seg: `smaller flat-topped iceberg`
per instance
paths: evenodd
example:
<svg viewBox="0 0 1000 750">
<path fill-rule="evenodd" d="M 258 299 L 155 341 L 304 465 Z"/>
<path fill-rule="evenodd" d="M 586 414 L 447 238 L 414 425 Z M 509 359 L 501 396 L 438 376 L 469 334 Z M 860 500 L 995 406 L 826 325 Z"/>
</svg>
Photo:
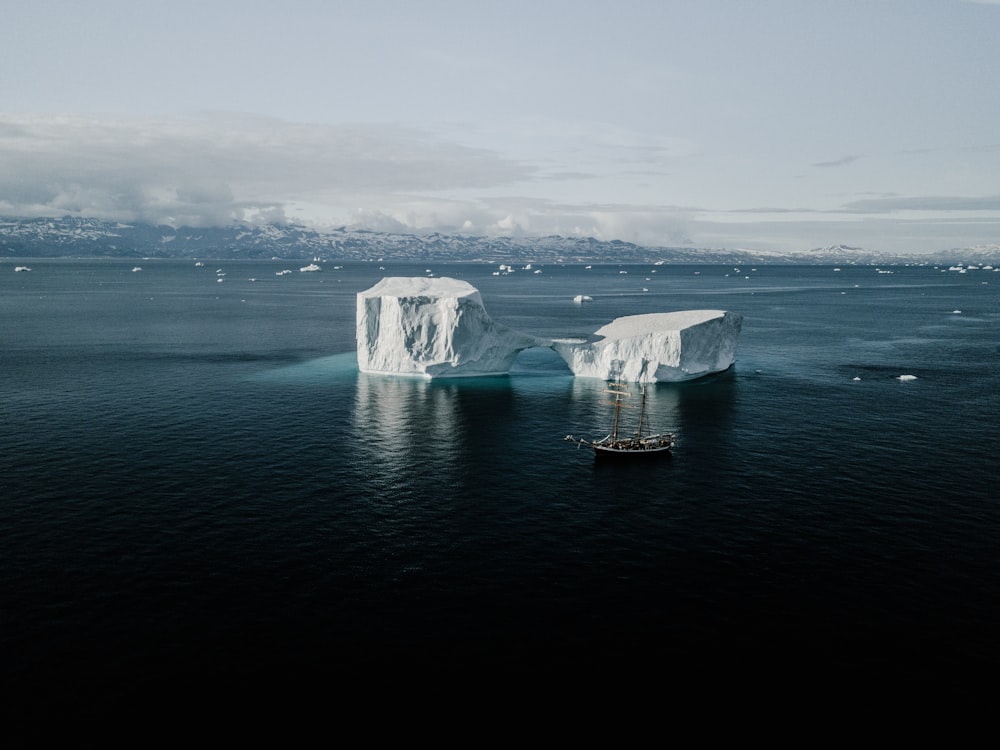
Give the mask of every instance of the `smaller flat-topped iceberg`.
<svg viewBox="0 0 1000 750">
<path fill-rule="evenodd" d="M 733 364 L 742 324 L 742 317 L 730 312 L 718 310 L 691 310 L 677 312 L 648 314 L 620 317 L 594 332 L 595 340 L 587 342 L 554 341 L 552 347 L 567 363 L 576 376 L 607 379 L 613 377 L 620 369 L 622 380 L 651 383 L 689 380 L 725 370 Z"/>
<path fill-rule="evenodd" d="M 507 374 L 518 353 L 524 349 L 550 346 L 549 340 L 520 333 L 492 321 L 484 308 L 479 291 L 467 282 L 445 277 L 387 277 L 357 296 L 357 353 L 359 369 L 364 372 L 420 375 L 430 377 L 451 377 Z"/>
</svg>

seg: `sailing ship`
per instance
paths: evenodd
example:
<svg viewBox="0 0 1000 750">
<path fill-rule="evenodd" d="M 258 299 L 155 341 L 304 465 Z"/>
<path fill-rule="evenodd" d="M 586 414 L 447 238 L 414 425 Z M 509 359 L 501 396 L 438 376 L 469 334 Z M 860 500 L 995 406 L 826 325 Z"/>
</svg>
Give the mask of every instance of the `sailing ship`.
<svg viewBox="0 0 1000 750">
<path fill-rule="evenodd" d="M 621 367 L 619 366 L 613 378 L 608 381 L 606 393 L 612 394 L 613 400 L 607 402 L 614 407 L 614 414 L 611 430 L 605 437 L 595 440 L 577 438 L 572 435 L 567 435 L 564 440 L 594 449 L 596 458 L 611 458 L 644 456 L 649 457 L 668 454 L 674 445 L 675 437 L 673 433 L 646 434 L 646 389 L 643 383 L 639 384 L 641 389 L 638 422 L 634 433 L 626 434 L 622 424 L 622 408 L 631 408 L 624 402 L 632 396 L 628 384 L 621 378 Z"/>
</svg>

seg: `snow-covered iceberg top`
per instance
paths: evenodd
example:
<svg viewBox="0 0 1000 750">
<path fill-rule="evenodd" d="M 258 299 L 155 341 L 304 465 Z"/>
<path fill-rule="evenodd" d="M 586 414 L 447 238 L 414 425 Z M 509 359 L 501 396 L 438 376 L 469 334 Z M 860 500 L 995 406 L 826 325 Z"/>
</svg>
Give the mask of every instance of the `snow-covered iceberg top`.
<svg viewBox="0 0 1000 750">
<path fill-rule="evenodd" d="M 554 341 L 552 347 L 567 363 L 576 376 L 607 379 L 613 377 L 620 367 L 623 380 L 643 382 L 683 381 L 726 370 L 734 363 L 743 318 L 737 314 L 720 310 L 690 310 L 674 312 L 637 315 L 618 318 L 594 332 L 594 341 L 582 342 Z"/>
<path fill-rule="evenodd" d="M 479 291 L 467 282 L 445 277 L 387 277 L 357 296 L 357 337 L 359 369 L 363 372 L 421 375 L 431 377 L 449 377 L 506 374 L 520 350 L 550 345 L 548 340 L 520 333 L 492 321 L 484 308 Z"/>
<path fill-rule="evenodd" d="M 588 340 L 546 339 L 518 332 L 489 319 L 477 289 L 467 282 L 445 277 L 387 277 L 357 296 L 357 358 L 361 372 L 447 377 L 507 374 L 520 350 L 537 347 L 554 348 L 577 376 L 608 379 L 620 373 L 625 380 L 648 382 L 687 380 L 727 369 L 733 364 L 742 322 L 741 316 L 721 310 L 697 310 L 629 316 L 617 319 L 597 330 Z"/>
</svg>

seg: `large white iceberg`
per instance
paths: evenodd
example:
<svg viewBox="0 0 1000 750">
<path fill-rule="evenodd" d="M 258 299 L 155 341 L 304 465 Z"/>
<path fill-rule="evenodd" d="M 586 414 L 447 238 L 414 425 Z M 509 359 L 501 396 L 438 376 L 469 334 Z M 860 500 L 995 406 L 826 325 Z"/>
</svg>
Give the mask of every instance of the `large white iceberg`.
<svg viewBox="0 0 1000 750">
<path fill-rule="evenodd" d="M 357 337 L 359 369 L 363 372 L 422 375 L 432 377 L 450 377 L 507 374 L 519 351 L 530 348 L 551 346 L 549 340 L 520 333 L 491 320 L 483 305 L 479 291 L 467 282 L 445 277 L 387 277 L 357 296 Z"/>
<path fill-rule="evenodd" d="M 691 310 L 677 312 L 636 315 L 618 318 L 597 330 L 594 335 L 595 340 L 587 342 L 554 341 L 552 347 L 567 363 L 576 376 L 606 379 L 614 377 L 618 371 L 623 380 L 642 382 L 683 381 L 726 370 L 733 364 L 742 324 L 742 316 L 722 310 Z"/>
<path fill-rule="evenodd" d="M 447 377 L 507 374 L 519 352 L 534 347 L 552 348 L 564 359 L 575 376 L 607 379 L 619 374 L 625 380 L 647 382 L 688 380 L 728 369 L 733 364 L 742 322 L 741 315 L 719 310 L 696 310 L 621 317 L 598 329 L 588 341 L 547 339 L 521 333 L 490 320 L 477 289 L 467 282 L 445 277 L 388 277 L 357 295 L 357 359 L 361 372 Z"/>
</svg>

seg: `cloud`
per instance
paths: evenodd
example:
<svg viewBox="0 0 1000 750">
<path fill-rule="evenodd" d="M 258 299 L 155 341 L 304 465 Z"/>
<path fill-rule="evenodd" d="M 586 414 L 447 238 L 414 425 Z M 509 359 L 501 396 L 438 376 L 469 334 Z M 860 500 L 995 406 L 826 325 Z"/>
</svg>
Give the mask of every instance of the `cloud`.
<svg viewBox="0 0 1000 750">
<path fill-rule="evenodd" d="M 739 190 L 730 190 L 732 159 L 705 151 L 693 141 L 580 121 L 561 132 L 551 121 L 530 120 L 506 131 L 497 120 L 488 129 L 450 125 L 420 128 L 393 125 L 292 123 L 274 118 L 226 113 L 208 113 L 193 119 L 161 118 L 101 120 L 66 116 L 0 116 L 0 216 L 78 215 L 126 222 L 141 221 L 179 226 L 219 226 L 238 222 L 343 225 L 390 232 L 428 232 L 511 237 L 553 234 L 632 242 L 650 246 L 772 246 L 793 249 L 834 244 L 871 245 L 865 234 L 887 247 L 895 230 L 908 250 L 996 236 L 1000 197 L 925 196 L 905 197 L 882 190 L 874 193 L 860 170 L 832 171 L 821 176 L 850 178 L 837 192 L 853 199 L 842 205 L 809 206 L 809 196 L 795 192 L 789 202 L 754 191 L 754 203 L 742 207 Z M 814 166 L 844 166 L 862 157 L 851 155 Z M 974 219 L 962 218 L 960 212 L 978 212 Z"/>
<path fill-rule="evenodd" d="M 522 237 L 544 235 L 555 235 L 625 241 L 648 245 L 683 245 L 692 243 L 687 228 L 690 214 L 687 210 L 650 206 L 632 206 L 621 204 L 588 204 L 574 205 L 517 196 L 492 196 L 487 200 L 401 198 L 396 205 L 359 209 L 351 212 L 347 224 L 360 228 L 393 232 L 424 232 L 433 231 L 474 236 Z"/>
<path fill-rule="evenodd" d="M 859 155 L 848 155 L 838 159 L 829 161 L 813 163 L 811 166 L 824 168 L 845 166 L 854 162 L 861 158 Z"/>
<path fill-rule="evenodd" d="M 382 231 L 436 231 L 484 235 L 565 234 L 657 244 L 686 242 L 685 212 L 666 206 L 558 202 L 547 197 L 516 195 L 516 188 L 552 195 L 543 185 L 555 184 L 554 190 L 599 180 L 598 170 L 616 172 L 633 161 L 651 162 L 686 145 L 657 137 L 649 147 L 615 129 L 581 130 L 561 147 L 579 150 L 597 171 L 562 169 L 557 165 L 575 163 L 566 150 L 554 161 L 554 150 L 509 158 L 490 148 L 460 143 L 458 137 L 441 137 L 425 129 L 386 125 L 310 125 L 229 113 L 208 113 L 197 119 L 96 120 L 80 117 L 0 117 L 0 214 L 23 216 L 78 215 L 125 222 L 140 221 L 177 226 L 217 226 L 241 222 L 340 224 Z M 585 148 L 596 140 L 606 164 Z M 542 134 L 543 145 L 555 143 L 554 132 Z"/>
<path fill-rule="evenodd" d="M 898 211 L 928 211 L 941 212 L 964 211 L 1000 211 L 1000 195 L 979 197 L 943 196 L 894 197 L 858 200 L 845 204 L 842 209 L 854 212 L 867 213 L 886 213 Z"/>
<path fill-rule="evenodd" d="M 84 215 L 116 220 L 207 226 L 265 217 L 282 217 L 290 205 L 301 201 L 356 208 L 352 203 L 365 195 L 398 196 L 408 191 L 462 190 L 493 187 L 531 176 L 532 169 L 491 152 L 439 140 L 424 131 L 393 126 L 344 125 L 334 126 L 294 124 L 267 118 L 215 114 L 196 120 L 94 120 L 70 117 L 0 117 L 0 163 L 6 165 L 0 177 L 0 210 L 17 215 Z"/>
</svg>

